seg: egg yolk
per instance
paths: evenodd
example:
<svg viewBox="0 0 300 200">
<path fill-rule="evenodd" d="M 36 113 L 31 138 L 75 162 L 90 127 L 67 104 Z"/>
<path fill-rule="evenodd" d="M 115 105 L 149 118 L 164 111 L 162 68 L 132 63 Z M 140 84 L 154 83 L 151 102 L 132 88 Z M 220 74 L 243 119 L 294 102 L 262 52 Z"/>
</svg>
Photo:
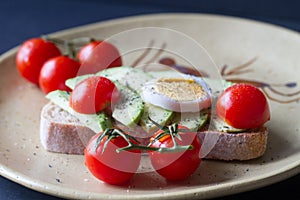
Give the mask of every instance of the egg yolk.
<svg viewBox="0 0 300 200">
<path fill-rule="evenodd" d="M 165 95 L 171 99 L 178 101 L 190 101 L 201 98 L 202 96 L 206 94 L 206 93 L 202 87 L 202 86 L 196 83 L 195 80 L 191 79 L 173 78 L 162 78 L 157 81 L 156 87 L 156 91 L 161 94 Z"/>
</svg>

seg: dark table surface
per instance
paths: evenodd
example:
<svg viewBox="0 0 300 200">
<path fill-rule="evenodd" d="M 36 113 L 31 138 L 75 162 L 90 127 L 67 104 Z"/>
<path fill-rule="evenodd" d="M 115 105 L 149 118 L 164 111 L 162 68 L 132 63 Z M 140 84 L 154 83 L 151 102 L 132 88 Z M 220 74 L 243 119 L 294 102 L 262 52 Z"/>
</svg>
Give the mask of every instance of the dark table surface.
<svg viewBox="0 0 300 200">
<path fill-rule="evenodd" d="M 226 15 L 247 18 L 274 24 L 300 32 L 300 11 L 299 13 L 300 2 L 296 0 L 266 0 L 262 1 L 258 0 L 245 1 L 235 0 L 174 0 L 77 0 L 29 0 L 25 1 L 21 0 L 0 1 L 0 54 L 20 44 L 26 39 L 61 30 L 100 21 L 128 16 L 156 13 L 179 12 L 205 13 Z M 263 198 L 277 196 L 287 195 L 296 199 L 300 197 L 299 187 L 300 181 L 300 174 L 282 181 L 256 190 L 229 196 L 221 199 L 244 199 Z M 59 198 L 37 192 L 20 185 L 0 176 L 0 200 L 7 200 L 32 199 L 55 200 Z"/>
</svg>

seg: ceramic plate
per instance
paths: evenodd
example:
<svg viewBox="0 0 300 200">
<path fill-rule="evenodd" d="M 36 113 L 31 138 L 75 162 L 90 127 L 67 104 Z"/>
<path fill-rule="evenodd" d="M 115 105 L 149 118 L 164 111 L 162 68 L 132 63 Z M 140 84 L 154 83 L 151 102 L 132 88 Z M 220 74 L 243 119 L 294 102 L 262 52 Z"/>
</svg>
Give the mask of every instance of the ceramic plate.
<svg viewBox="0 0 300 200">
<path fill-rule="evenodd" d="M 121 187 L 110 186 L 96 180 L 86 169 L 83 156 L 58 154 L 45 151 L 41 145 L 39 138 L 39 118 L 41 107 L 48 102 L 40 90 L 20 77 L 15 66 L 15 56 L 17 48 L 11 50 L 0 57 L 0 65 L 0 171 L 1 175 L 32 189 L 57 196 L 69 198 L 116 199 L 158 199 L 162 197 L 167 199 L 202 198 L 216 197 L 250 190 L 271 184 L 287 178 L 299 173 L 300 167 L 300 108 L 299 104 L 300 92 L 300 61 L 299 57 L 300 47 L 300 38 L 298 33 L 271 25 L 243 19 L 220 16 L 195 14 L 158 14 L 125 18 L 93 24 L 59 32 L 52 35 L 61 38 L 73 38 L 83 36 L 92 36 L 98 38 L 107 38 L 120 33 L 137 28 L 148 27 L 161 27 L 165 30 L 182 34 L 188 38 L 201 45 L 222 74 L 222 78 L 229 80 L 235 79 L 252 82 L 262 89 L 267 96 L 270 103 L 272 120 L 266 125 L 271 129 L 266 152 L 263 157 L 249 161 L 239 162 L 227 162 L 204 160 L 195 174 L 188 180 L 178 183 L 168 183 L 153 172 L 141 173 L 137 174 L 129 185 Z M 180 49 L 185 45 L 165 35 L 159 38 L 154 35 L 151 42 L 147 37 L 133 37 L 129 40 L 122 41 L 111 39 L 121 49 L 138 41 L 143 38 L 145 45 L 156 45 L 163 48 Z M 137 51 L 123 58 L 126 65 L 137 64 L 138 59 L 143 57 L 143 63 L 151 62 L 158 63 L 164 58 L 172 59 L 175 54 L 153 53 L 145 56 L 141 55 L 143 51 Z M 177 65 L 186 65 L 190 63 L 199 66 L 205 66 L 205 59 L 195 60 L 188 62 L 178 59 L 173 59 Z M 204 67 L 201 72 L 210 77 L 209 69 Z M 192 46 L 185 55 L 190 55 L 195 51 Z M 147 162 L 143 161 L 143 167 L 147 169 Z"/>
</svg>

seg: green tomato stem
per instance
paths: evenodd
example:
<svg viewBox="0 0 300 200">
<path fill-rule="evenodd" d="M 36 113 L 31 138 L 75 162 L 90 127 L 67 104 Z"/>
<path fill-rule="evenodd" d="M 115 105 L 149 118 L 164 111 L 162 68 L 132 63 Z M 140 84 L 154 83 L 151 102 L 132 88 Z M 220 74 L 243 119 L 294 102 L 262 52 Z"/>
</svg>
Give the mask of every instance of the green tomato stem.
<svg viewBox="0 0 300 200">
<path fill-rule="evenodd" d="M 163 132 L 157 135 L 149 145 L 145 146 L 144 145 L 140 145 L 138 141 L 132 136 L 131 136 L 120 129 L 116 129 L 110 128 L 105 130 L 97 139 L 95 146 L 95 151 L 103 139 L 107 136 L 108 137 L 106 141 L 104 142 L 102 152 L 103 154 L 105 150 L 107 145 L 110 140 L 119 136 L 123 138 L 128 144 L 127 146 L 120 148 L 116 149 L 116 152 L 119 153 L 123 151 L 135 150 L 150 151 L 156 151 L 160 153 L 173 153 L 180 152 L 188 150 L 192 150 L 194 148 L 193 145 L 178 145 L 176 138 L 180 140 L 181 141 L 182 140 L 180 136 L 179 132 L 188 132 L 188 130 L 183 129 L 185 130 L 178 129 L 178 124 L 173 124 L 167 127 L 160 127 Z M 158 147 L 153 147 L 151 146 L 152 144 L 166 135 L 170 135 L 171 138 L 173 143 L 173 146 L 169 148 L 162 147 L 156 148 Z M 131 142 L 135 140 L 135 143 Z"/>
<path fill-rule="evenodd" d="M 65 53 L 63 54 L 75 60 L 77 60 L 76 55 L 78 48 L 80 48 L 85 45 L 93 41 L 97 41 L 93 38 L 89 37 L 80 37 L 68 40 L 64 39 L 57 38 L 48 36 L 49 35 L 42 35 L 41 38 L 47 41 L 49 41 L 54 43 L 57 45 L 62 46 Z"/>
</svg>

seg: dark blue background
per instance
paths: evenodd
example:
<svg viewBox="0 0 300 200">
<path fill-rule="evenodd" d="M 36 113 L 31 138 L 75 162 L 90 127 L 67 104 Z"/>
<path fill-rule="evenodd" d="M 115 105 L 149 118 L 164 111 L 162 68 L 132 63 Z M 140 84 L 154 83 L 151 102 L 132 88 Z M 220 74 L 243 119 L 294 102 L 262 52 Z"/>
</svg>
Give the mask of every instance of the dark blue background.
<svg viewBox="0 0 300 200">
<path fill-rule="evenodd" d="M 18 45 L 26 39 L 61 30 L 90 23 L 116 18 L 135 15 L 155 13 L 179 12 L 205 13 L 227 15 L 247 18 L 270 23 L 285 27 L 300 32 L 300 1 L 294 0 L 250 0 L 246 1 L 242 0 L 101 0 L 29 0 L 25 1 L 21 0 L 0 1 L 0 54 Z M 298 186 L 300 183 L 300 174 L 281 182 L 253 191 L 226 197 L 229 199 L 239 199 L 268 198 L 275 196 L 289 196 L 300 197 Z M 0 200 L 6 200 L 33 199 L 56 200 L 58 198 L 39 193 L 12 182 L 0 176 Z"/>
</svg>

